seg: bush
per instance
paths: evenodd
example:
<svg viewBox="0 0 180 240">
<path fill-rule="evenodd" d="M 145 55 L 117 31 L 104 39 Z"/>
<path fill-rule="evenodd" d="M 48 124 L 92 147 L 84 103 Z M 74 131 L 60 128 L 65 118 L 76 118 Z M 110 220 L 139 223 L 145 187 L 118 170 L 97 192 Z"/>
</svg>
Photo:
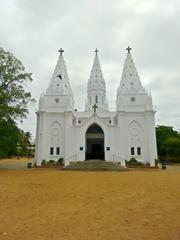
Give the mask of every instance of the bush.
<svg viewBox="0 0 180 240">
<path fill-rule="evenodd" d="M 64 164 L 64 159 L 63 158 L 59 158 L 57 162 L 57 164 L 65 165 Z"/>
<path fill-rule="evenodd" d="M 57 161 L 53 160 L 50 160 L 49 159 L 48 164 L 53 164 Z"/>
<path fill-rule="evenodd" d="M 155 166 L 158 166 L 159 162 L 160 164 L 160 159 L 155 159 Z"/>
<path fill-rule="evenodd" d="M 142 166 L 145 165 L 141 162 L 138 162 L 135 158 L 131 158 L 128 162 L 127 160 L 127 165 L 130 166 Z"/>
<path fill-rule="evenodd" d="M 46 165 L 47 163 L 47 162 L 44 158 L 41 163 L 42 165 Z"/>
</svg>

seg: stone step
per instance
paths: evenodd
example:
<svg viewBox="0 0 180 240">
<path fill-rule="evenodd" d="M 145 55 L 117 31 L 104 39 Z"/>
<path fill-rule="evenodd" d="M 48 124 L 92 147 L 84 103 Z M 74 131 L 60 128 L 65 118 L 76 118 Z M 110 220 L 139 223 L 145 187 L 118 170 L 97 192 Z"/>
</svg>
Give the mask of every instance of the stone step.
<svg viewBox="0 0 180 240">
<path fill-rule="evenodd" d="M 67 170 L 74 170 L 91 171 L 95 170 L 100 171 L 127 171 L 128 169 L 122 166 L 118 163 L 110 162 L 111 161 L 94 160 L 90 160 L 86 161 L 79 161 L 70 163 L 70 165 L 65 167 L 64 169 Z"/>
</svg>

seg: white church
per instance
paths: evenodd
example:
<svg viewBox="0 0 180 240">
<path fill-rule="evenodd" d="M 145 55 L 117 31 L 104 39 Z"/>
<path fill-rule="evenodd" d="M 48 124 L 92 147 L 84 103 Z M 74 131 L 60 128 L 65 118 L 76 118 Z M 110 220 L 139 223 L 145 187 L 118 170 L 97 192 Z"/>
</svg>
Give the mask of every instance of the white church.
<svg viewBox="0 0 180 240">
<path fill-rule="evenodd" d="M 144 163 L 148 163 L 154 167 L 157 154 L 155 127 L 155 121 L 151 95 L 143 87 L 131 55 L 131 48 L 127 47 L 127 56 L 124 65 L 119 87 L 116 96 L 116 111 L 109 111 L 108 106 L 108 100 L 106 94 L 106 85 L 101 68 L 98 55 L 98 50 L 96 49 L 93 65 L 87 85 L 87 99 L 85 103 L 85 109 L 82 113 L 74 109 L 74 98 L 69 79 L 66 66 L 63 55 L 64 50 L 59 50 L 59 57 L 53 74 L 46 92 L 40 97 L 39 104 L 39 109 L 37 113 L 36 146 L 35 159 L 37 165 L 40 166 L 43 160 L 56 160 L 63 158 L 66 166 L 72 162 L 96 159 L 100 160 L 117 162 L 125 167 L 125 161 L 134 158 Z"/>
</svg>

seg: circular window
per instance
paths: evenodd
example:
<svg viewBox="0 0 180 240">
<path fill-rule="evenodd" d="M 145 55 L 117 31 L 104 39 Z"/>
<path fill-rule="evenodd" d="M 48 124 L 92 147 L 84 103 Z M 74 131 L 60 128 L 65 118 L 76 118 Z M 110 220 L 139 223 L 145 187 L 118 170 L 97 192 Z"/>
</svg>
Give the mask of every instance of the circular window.
<svg viewBox="0 0 180 240">
<path fill-rule="evenodd" d="M 137 99 L 135 97 L 131 97 L 131 101 L 133 102 Z"/>
<path fill-rule="evenodd" d="M 59 98 L 55 98 L 55 102 L 58 103 L 59 102 Z"/>
<path fill-rule="evenodd" d="M 131 133 L 133 136 L 137 136 L 138 134 L 138 129 L 137 128 L 133 128 L 131 131 Z"/>
<path fill-rule="evenodd" d="M 59 129 L 58 128 L 54 128 L 52 131 L 52 135 L 57 136 L 59 133 Z"/>
</svg>

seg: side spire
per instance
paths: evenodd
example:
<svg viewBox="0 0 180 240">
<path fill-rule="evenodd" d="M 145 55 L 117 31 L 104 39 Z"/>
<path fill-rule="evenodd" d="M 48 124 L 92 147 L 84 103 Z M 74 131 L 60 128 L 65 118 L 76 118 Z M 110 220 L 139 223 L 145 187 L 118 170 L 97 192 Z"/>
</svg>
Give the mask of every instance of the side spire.
<svg viewBox="0 0 180 240">
<path fill-rule="evenodd" d="M 127 56 L 124 65 L 122 74 L 119 88 L 119 92 L 124 93 L 135 92 L 139 92 L 144 93 L 145 91 L 145 90 L 142 85 L 135 65 L 133 59 L 131 55 L 131 52 L 132 48 L 128 46 L 126 49 L 127 51 Z"/>
<path fill-rule="evenodd" d="M 131 52 L 132 48 L 128 47 L 126 48 L 127 52 L 127 56 L 125 61 L 121 78 L 120 85 L 117 92 L 116 103 L 117 111 L 127 111 L 125 112 L 131 111 L 129 112 L 136 111 L 140 111 L 153 110 L 152 102 L 151 98 L 145 90 L 145 89 L 142 85 L 132 57 Z"/>
<path fill-rule="evenodd" d="M 59 56 L 58 60 L 56 65 L 51 79 L 50 82 L 49 86 L 46 92 L 47 95 L 69 95 L 73 96 L 72 90 L 69 81 L 69 79 L 66 66 L 63 55 L 64 51 L 61 47 L 61 49 L 57 51 L 60 53 Z"/>
</svg>

